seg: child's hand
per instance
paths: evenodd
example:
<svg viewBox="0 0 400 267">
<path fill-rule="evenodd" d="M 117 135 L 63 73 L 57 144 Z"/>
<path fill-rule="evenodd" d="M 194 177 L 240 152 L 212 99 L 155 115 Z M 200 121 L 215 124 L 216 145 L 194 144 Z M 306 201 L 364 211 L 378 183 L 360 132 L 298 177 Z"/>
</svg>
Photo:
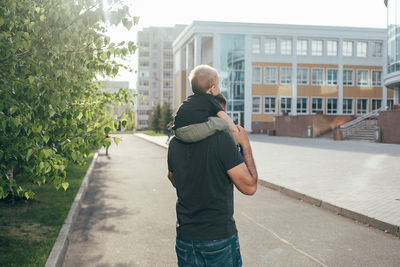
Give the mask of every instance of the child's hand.
<svg viewBox="0 0 400 267">
<path fill-rule="evenodd" d="M 249 139 L 247 133 L 244 128 L 239 125 L 236 126 L 236 131 L 233 131 L 233 133 L 238 143 L 244 147 L 249 145 Z"/>
</svg>

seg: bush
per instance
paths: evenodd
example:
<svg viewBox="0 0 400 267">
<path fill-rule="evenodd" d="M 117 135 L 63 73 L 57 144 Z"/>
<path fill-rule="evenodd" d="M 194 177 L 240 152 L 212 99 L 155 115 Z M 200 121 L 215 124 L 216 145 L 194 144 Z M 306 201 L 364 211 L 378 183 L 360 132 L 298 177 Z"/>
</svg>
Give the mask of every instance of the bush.
<svg viewBox="0 0 400 267">
<path fill-rule="evenodd" d="M 35 184 L 53 183 L 57 189 L 68 187 L 65 170 L 69 162 L 82 163 L 92 149 L 111 145 L 111 139 L 107 134 L 117 126 L 110 114 L 111 107 L 116 104 L 125 105 L 134 101 L 126 88 L 115 94 L 102 92 L 100 83 L 96 81 L 98 77 L 115 76 L 123 65 L 114 60 L 135 52 L 134 42 L 114 44 L 110 42 L 110 38 L 105 35 L 107 25 L 117 25 L 121 23 L 128 29 L 138 20 L 129 14 L 129 9 L 118 0 L 108 0 L 109 6 L 113 8 L 108 10 L 102 6 L 103 1 L 91 0 L 80 1 L 70 0 L 44 0 L 40 1 L 22 0 L 4 0 L 0 5 L 0 160 L 0 199 L 9 196 L 31 198 L 34 193 L 19 186 L 17 177 L 27 177 Z M 123 119 L 122 124 L 126 125 L 127 121 Z"/>
</svg>

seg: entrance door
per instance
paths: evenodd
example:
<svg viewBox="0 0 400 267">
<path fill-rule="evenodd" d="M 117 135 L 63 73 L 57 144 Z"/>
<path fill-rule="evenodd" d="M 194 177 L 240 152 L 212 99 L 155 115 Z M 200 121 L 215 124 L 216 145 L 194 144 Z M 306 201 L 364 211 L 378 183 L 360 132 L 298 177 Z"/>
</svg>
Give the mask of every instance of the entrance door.
<svg viewBox="0 0 400 267">
<path fill-rule="evenodd" d="M 232 112 L 228 112 L 228 114 L 231 118 L 235 125 L 240 125 L 241 120 L 239 119 L 241 119 L 240 116 L 241 116 L 240 112 L 230 111 Z"/>
</svg>

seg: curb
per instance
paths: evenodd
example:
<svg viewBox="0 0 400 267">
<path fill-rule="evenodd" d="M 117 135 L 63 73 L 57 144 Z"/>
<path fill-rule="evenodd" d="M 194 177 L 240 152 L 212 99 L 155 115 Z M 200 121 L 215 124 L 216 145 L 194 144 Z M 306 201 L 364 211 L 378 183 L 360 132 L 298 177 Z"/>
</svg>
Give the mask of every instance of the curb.
<svg viewBox="0 0 400 267">
<path fill-rule="evenodd" d="M 69 237 L 73 225 L 79 212 L 81 205 L 81 203 L 85 195 L 88 188 L 89 180 L 94 167 L 96 161 L 98 157 L 98 152 L 96 152 L 84 178 L 79 189 L 75 198 L 72 204 L 69 212 L 60 231 L 55 243 L 48 257 L 46 262 L 45 267 L 57 267 L 62 266 L 64 262 L 64 258 L 69 244 Z"/>
<path fill-rule="evenodd" d="M 387 233 L 389 233 L 395 236 L 400 237 L 400 228 L 399 226 L 384 222 L 350 210 L 343 208 L 321 200 L 317 199 L 287 188 L 268 182 L 264 180 L 258 180 L 258 183 L 263 186 L 272 189 L 290 197 L 301 200 L 305 202 L 313 205 L 327 210 L 341 216 L 349 218 L 369 226 L 372 226 Z"/>
</svg>

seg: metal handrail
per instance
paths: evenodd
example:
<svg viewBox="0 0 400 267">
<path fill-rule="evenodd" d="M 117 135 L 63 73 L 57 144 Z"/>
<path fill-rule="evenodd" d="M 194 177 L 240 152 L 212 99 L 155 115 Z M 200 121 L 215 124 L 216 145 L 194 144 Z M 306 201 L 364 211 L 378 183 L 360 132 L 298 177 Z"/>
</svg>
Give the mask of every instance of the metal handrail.
<svg viewBox="0 0 400 267">
<path fill-rule="evenodd" d="M 340 126 L 341 131 L 342 130 L 346 130 L 350 129 L 360 122 L 373 116 L 376 116 L 381 111 L 387 110 L 388 108 L 389 107 L 386 106 L 382 107 L 369 113 L 355 119 Z"/>
</svg>

